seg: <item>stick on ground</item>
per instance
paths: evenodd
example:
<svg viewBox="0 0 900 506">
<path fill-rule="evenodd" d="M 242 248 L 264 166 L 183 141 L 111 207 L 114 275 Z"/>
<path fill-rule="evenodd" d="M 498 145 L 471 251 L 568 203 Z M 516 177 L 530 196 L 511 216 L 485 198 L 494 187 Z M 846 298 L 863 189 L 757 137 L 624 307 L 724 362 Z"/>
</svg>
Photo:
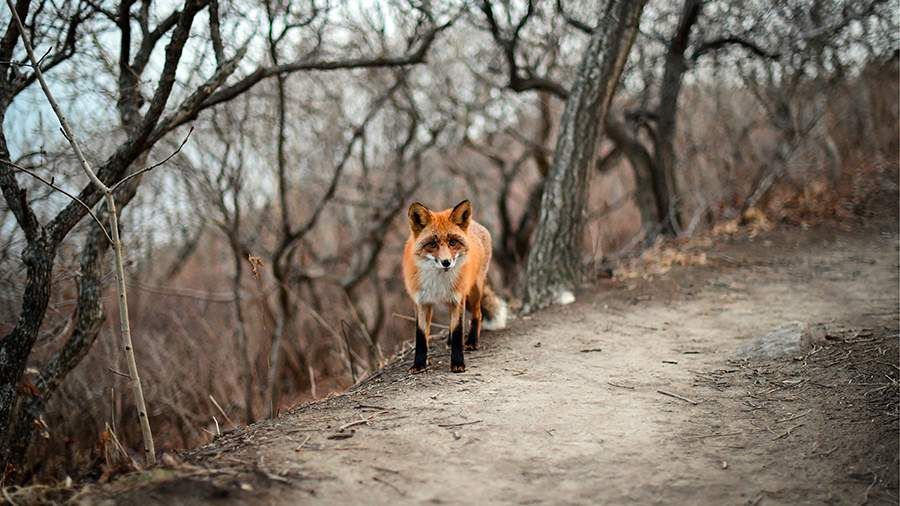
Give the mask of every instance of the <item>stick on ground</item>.
<svg viewBox="0 0 900 506">
<path fill-rule="evenodd" d="M 699 404 L 699 402 L 687 398 L 673 393 L 662 390 L 657 390 L 658 393 L 674 398 L 687 402 L 693 405 Z"/>
</svg>

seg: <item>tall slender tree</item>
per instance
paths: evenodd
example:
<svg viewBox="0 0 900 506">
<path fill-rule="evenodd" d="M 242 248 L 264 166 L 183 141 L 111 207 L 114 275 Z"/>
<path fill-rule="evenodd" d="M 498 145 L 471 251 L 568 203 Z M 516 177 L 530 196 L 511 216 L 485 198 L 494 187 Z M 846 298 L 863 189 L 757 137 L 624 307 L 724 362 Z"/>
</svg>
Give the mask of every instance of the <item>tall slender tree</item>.
<svg viewBox="0 0 900 506">
<path fill-rule="evenodd" d="M 528 258 L 524 280 L 525 311 L 533 310 L 555 302 L 566 303 L 574 300 L 573 292 L 580 280 L 582 272 L 582 242 L 586 193 L 600 127 L 604 121 L 632 45 L 636 36 L 645 1 L 609 0 L 605 5 L 598 24 L 592 31 L 562 116 L 553 165 L 544 183 L 540 214 L 534 242 Z"/>
</svg>

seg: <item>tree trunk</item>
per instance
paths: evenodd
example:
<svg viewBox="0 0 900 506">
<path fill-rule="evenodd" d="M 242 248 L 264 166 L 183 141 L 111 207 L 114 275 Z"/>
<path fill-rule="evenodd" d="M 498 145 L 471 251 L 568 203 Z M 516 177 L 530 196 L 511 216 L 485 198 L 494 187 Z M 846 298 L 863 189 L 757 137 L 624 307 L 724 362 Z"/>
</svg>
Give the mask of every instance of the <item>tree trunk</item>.
<svg viewBox="0 0 900 506">
<path fill-rule="evenodd" d="M 681 205 L 675 172 L 677 164 L 677 158 L 674 147 L 674 138 L 676 133 L 678 102 L 684 74 L 687 69 L 686 51 L 690 41 L 690 35 L 702 9 L 702 0 L 685 0 L 676 33 L 669 44 L 666 56 L 657 112 L 658 118 L 655 153 L 652 176 L 658 214 L 661 220 L 662 232 L 668 235 L 675 235 L 680 227 L 680 211 Z"/>
<path fill-rule="evenodd" d="M 627 126 L 609 115 L 606 122 L 606 131 L 608 136 L 627 158 L 633 170 L 635 182 L 635 200 L 641 216 L 641 225 L 645 241 L 652 241 L 662 218 L 658 211 L 653 182 L 654 164 L 652 156 L 638 139 L 629 132 Z"/>
<path fill-rule="evenodd" d="M 6 447 L 8 452 L 7 462 L 20 467 L 33 439 L 35 422 L 43 415 L 47 404 L 67 374 L 77 365 L 90 349 L 98 336 L 104 317 L 102 303 L 102 271 L 104 256 L 109 247 L 109 243 L 104 232 L 93 223 L 82 250 L 80 262 L 75 327 L 63 346 L 57 351 L 43 368 L 35 382 L 37 395 L 31 394 L 23 397 L 16 406 L 9 439 Z"/>
<path fill-rule="evenodd" d="M 46 241 L 44 237 L 38 242 L 30 242 L 21 255 L 26 268 L 26 283 L 19 320 L 13 330 L 0 340 L 0 463 L 3 467 L 0 471 L 0 478 L 9 471 L 15 471 L 22 461 L 10 454 L 14 431 L 14 408 L 20 401 L 20 382 L 26 366 L 28 357 L 34 344 L 50 298 L 51 277 L 56 249 L 44 246 Z M 28 391 L 32 396 L 33 392 L 29 387 Z"/>
<path fill-rule="evenodd" d="M 606 4 L 605 15 L 592 33 L 564 110 L 552 168 L 545 181 L 536 236 L 528 258 L 524 280 L 525 312 L 531 311 L 555 302 L 568 302 L 581 277 L 582 263 L 581 254 L 587 186 L 599 132 L 637 32 L 640 18 L 646 0 L 609 0 Z"/>
</svg>

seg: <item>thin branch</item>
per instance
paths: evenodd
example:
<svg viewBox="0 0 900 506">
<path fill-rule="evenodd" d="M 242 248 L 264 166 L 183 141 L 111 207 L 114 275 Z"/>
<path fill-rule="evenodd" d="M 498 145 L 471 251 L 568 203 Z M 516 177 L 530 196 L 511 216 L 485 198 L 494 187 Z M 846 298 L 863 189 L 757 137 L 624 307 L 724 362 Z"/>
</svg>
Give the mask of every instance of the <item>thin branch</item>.
<svg viewBox="0 0 900 506">
<path fill-rule="evenodd" d="M 111 186 L 110 191 L 114 192 L 122 185 L 133 178 L 137 177 L 158 167 L 165 164 L 180 152 L 190 137 L 194 130 L 194 126 L 192 125 L 189 131 L 176 150 L 174 151 L 162 160 L 152 165 L 138 171 L 128 176 Z"/>
<path fill-rule="evenodd" d="M 225 60 L 224 53 L 224 49 L 221 37 L 220 28 L 220 21 L 218 0 L 210 0 L 209 5 L 209 17 L 210 35 L 213 47 L 217 65 L 220 67 Z"/>
<path fill-rule="evenodd" d="M 59 120 L 64 133 L 76 154 L 83 170 L 95 186 L 104 193 L 109 191 L 108 187 L 97 177 L 83 153 L 79 144 L 75 138 L 68 121 L 52 94 L 41 70 L 38 59 L 35 54 L 30 40 L 26 32 L 23 24 L 12 0 L 6 0 L 18 29 L 25 48 L 26 52 L 34 67 L 34 73 L 47 99 Z"/>
<path fill-rule="evenodd" d="M 560 99 L 565 100 L 569 94 L 568 90 L 560 83 L 549 78 L 530 75 L 524 78 L 516 58 L 516 53 L 521 31 L 535 12 L 534 2 L 529 0 L 526 12 L 515 26 L 511 37 L 507 39 L 498 23 L 493 8 L 493 4 L 487 0 L 483 0 L 480 7 L 488 23 L 491 34 L 497 45 L 501 47 L 508 67 L 508 82 L 506 87 L 516 92 L 522 92 L 535 90 L 548 92 Z"/>
<path fill-rule="evenodd" d="M 557 0 L 556 3 L 557 10 L 566 23 L 573 27 L 579 31 L 589 35 L 593 32 L 593 28 L 586 23 L 576 18 L 565 11 L 563 4 L 563 0 Z"/>
<path fill-rule="evenodd" d="M 451 25 L 457 19 L 455 17 L 446 23 L 435 27 L 426 33 L 416 49 L 402 56 L 353 58 L 345 60 L 311 61 L 301 61 L 272 66 L 260 67 L 237 82 L 214 93 L 205 100 L 201 106 L 202 110 L 233 99 L 265 79 L 278 74 L 305 71 L 328 71 L 352 69 L 402 67 L 424 63 L 429 49 L 433 44 L 438 34 Z"/>
<path fill-rule="evenodd" d="M 727 36 L 703 42 L 691 55 L 691 60 L 695 61 L 707 53 L 717 51 L 725 48 L 730 45 L 735 45 L 746 49 L 757 56 L 763 58 L 775 60 L 780 58 L 780 53 L 766 50 L 753 42 L 736 36 Z"/>
<path fill-rule="evenodd" d="M 68 197 L 83 207 L 100 228 L 111 244 L 112 240 L 103 224 L 88 205 L 78 198 L 55 184 L 51 181 L 45 179 L 36 173 L 11 161 L 0 159 L 0 162 L 16 170 L 26 173 L 44 184 Z"/>
</svg>

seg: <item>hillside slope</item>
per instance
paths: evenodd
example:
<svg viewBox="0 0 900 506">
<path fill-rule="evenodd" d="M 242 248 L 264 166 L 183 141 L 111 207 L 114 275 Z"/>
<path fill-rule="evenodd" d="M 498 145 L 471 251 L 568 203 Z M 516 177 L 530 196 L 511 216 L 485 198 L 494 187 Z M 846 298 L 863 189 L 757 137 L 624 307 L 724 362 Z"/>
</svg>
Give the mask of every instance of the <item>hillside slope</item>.
<svg viewBox="0 0 900 506">
<path fill-rule="evenodd" d="M 427 373 L 409 376 L 406 355 L 348 394 L 294 409 L 280 418 L 233 431 L 185 455 L 186 465 L 123 477 L 109 484 L 87 487 L 75 499 L 87 503 L 178 504 L 304 503 L 351 504 L 433 503 L 438 504 L 656 504 L 742 504 L 897 503 L 898 241 L 896 216 L 848 231 L 836 226 L 786 229 L 756 237 L 721 240 L 706 251 L 706 265 L 675 268 L 661 276 L 604 282 L 580 296 L 578 302 L 514 321 L 508 330 L 485 335 L 483 350 L 467 354 L 468 372 L 451 375 L 442 340 L 431 341 L 437 352 Z"/>
</svg>

